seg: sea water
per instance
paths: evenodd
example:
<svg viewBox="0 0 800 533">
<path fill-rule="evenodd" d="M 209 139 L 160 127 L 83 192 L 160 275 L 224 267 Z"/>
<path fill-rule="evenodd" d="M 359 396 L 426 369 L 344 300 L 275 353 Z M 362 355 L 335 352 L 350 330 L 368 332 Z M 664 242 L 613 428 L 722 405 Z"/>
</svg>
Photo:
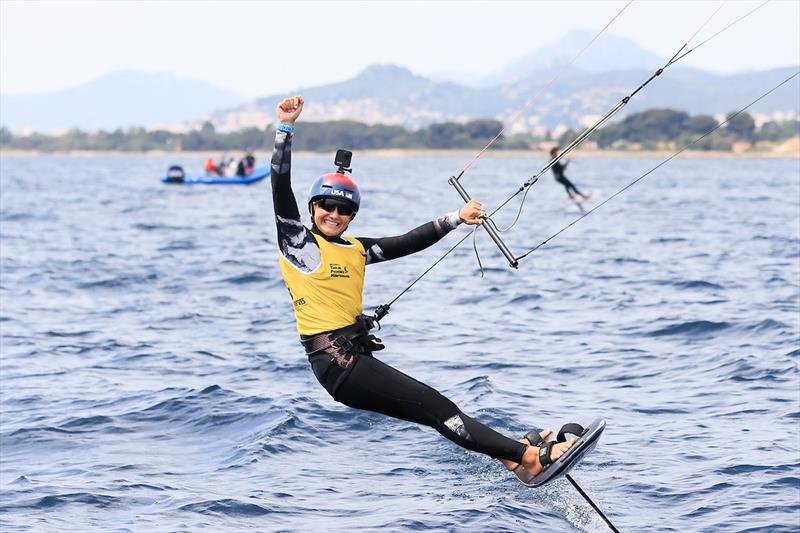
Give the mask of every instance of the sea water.
<svg viewBox="0 0 800 533">
<path fill-rule="evenodd" d="M 297 339 L 290 299 L 279 274 L 269 180 L 250 186 L 167 186 L 158 181 L 170 163 L 199 170 L 202 157 L 5 157 L 1 159 L 0 527 L 4 531 L 512 531 L 607 530 L 596 514 L 564 479 L 537 490 L 525 487 L 490 458 L 462 450 L 431 429 L 337 405 L 317 383 Z M 598 192 L 583 210 L 598 208 L 511 269 L 482 229 L 468 239 L 392 305 L 379 333 L 388 347 L 377 357 L 441 391 L 468 414 L 515 438 L 530 429 L 605 418 L 609 424 L 597 448 L 572 475 L 622 531 L 798 531 L 800 524 L 800 170 L 798 159 L 680 159 L 669 163 L 602 207 L 599 203 L 658 164 L 661 160 L 584 158 L 573 160 L 566 172 L 579 188 Z M 397 235 L 460 206 L 458 196 L 446 180 L 468 161 L 463 157 L 372 158 L 355 155 L 353 166 L 365 200 L 349 234 L 371 237 Z M 502 235 L 516 255 L 537 245 L 580 217 L 580 210 L 548 173 L 530 190 L 517 225 Z M 393 299 L 471 229 L 463 226 L 428 251 L 368 268 L 364 301 L 367 312 Z M 547 162 L 542 158 L 484 158 L 461 179 L 467 191 L 493 209 Z M 308 184 L 333 166 L 330 155 L 294 157 L 293 180 L 302 213 Z M 513 222 L 521 194 L 494 217 L 501 229 Z"/>
</svg>

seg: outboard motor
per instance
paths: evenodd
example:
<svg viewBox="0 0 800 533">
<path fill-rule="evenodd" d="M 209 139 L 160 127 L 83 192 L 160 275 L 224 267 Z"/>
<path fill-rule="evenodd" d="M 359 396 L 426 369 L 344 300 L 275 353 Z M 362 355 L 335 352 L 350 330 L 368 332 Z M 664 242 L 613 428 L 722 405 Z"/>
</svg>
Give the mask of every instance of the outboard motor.
<svg viewBox="0 0 800 533">
<path fill-rule="evenodd" d="M 182 167 L 177 165 L 172 165 L 174 166 L 170 166 L 167 172 L 167 183 L 183 183 L 185 178 L 185 173 Z"/>
</svg>

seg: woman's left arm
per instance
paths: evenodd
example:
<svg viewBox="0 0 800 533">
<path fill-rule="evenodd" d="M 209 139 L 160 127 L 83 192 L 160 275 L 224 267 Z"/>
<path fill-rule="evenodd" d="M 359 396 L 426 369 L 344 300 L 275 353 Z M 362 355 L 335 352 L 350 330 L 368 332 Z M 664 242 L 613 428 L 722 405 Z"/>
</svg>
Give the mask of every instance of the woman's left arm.
<svg viewBox="0 0 800 533">
<path fill-rule="evenodd" d="M 370 264 L 394 259 L 415 253 L 430 247 L 463 222 L 472 225 L 481 224 L 486 212 L 477 200 L 472 200 L 458 211 L 453 212 L 422 225 L 402 235 L 382 238 L 358 238 L 366 250 L 366 263 Z"/>
</svg>

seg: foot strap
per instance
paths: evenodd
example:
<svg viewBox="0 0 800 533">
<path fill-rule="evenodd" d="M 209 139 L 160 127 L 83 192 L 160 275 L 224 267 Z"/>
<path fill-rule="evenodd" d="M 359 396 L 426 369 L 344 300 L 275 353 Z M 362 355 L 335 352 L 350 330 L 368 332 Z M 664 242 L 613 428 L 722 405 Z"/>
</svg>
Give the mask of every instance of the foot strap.
<svg viewBox="0 0 800 533">
<path fill-rule="evenodd" d="M 561 430 L 558 432 L 556 442 L 566 442 L 566 435 L 569 434 L 575 435 L 577 437 L 581 437 L 585 433 L 585 429 L 580 425 L 576 423 L 568 423 L 561 427 Z"/>
<path fill-rule="evenodd" d="M 554 462 L 551 459 L 551 454 L 553 446 L 556 444 L 556 441 L 550 441 L 540 446 L 539 451 L 539 460 L 542 467 L 545 468 Z"/>
<path fill-rule="evenodd" d="M 537 447 L 541 445 L 544 441 L 544 440 L 541 436 L 539 431 L 535 430 L 530 430 L 524 437 L 530 444 L 532 446 Z"/>
<path fill-rule="evenodd" d="M 543 439 L 538 431 L 534 430 L 530 431 L 524 437 L 532 446 L 539 447 L 539 460 L 542 467 L 545 468 L 553 463 L 551 457 L 552 447 L 556 444 L 566 442 L 566 435 L 571 434 L 580 437 L 585 433 L 585 429 L 580 425 L 576 423 L 566 423 L 558 433 L 556 440 L 547 442 Z"/>
<path fill-rule="evenodd" d="M 584 427 L 577 424 L 567 424 L 561 428 L 555 440 L 551 438 L 549 442 L 540 444 L 539 451 L 539 461 L 543 468 L 536 476 L 523 476 L 518 470 L 517 475 L 525 485 L 532 487 L 539 487 L 560 477 L 565 475 L 573 468 L 589 453 L 594 450 L 605 427 L 605 421 L 601 419 L 596 419 L 589 425 Z M 553 446 L 560 442 L 566 442 L 568 434 L 576 437 L 575 443 L 558 458 L 554 461 L 549 460 L 552 454 Z M 536 442 L 536 436 L 532 434 L 529 442 Z"/>
<path fill-rule="evenodd" d="M 545 442 L 538 433 L 532 432 L 528 433 L 525 437 L 533 446 L 539 446 L 539 461 L 543 468 L 545 468 L 552 464 L 551 456 L 552 448 L 555 444 L 566 442 L 566 435 L 571 434 L 579 437 L 583 435 L 585 431 L 583 427 L 576 423 L 566 423 L 558 433 L 555 441 Z M 531 439 L 531 433 L 535 433 L 538 438 L 538 442 Z"/>
</svg>

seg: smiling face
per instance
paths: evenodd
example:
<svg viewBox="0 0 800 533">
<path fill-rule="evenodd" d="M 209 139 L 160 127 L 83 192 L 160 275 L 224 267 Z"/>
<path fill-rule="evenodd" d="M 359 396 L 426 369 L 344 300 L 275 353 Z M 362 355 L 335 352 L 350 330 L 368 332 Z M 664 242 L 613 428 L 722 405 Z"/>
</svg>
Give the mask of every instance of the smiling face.
<svg viewBox="0 0 800 533">
<path fill-rule="evenodd" d="M 350 209 L 342 209 L 346 211 L 351 211 L 351 214 L 347 215 L 340 214 L 338 205 L 329 202 L 313 202 L 313 221 L 317 228 L 327 237 L 335 237 L 340 235 L 346 230 L 354 215 Z"/>
</svg>

